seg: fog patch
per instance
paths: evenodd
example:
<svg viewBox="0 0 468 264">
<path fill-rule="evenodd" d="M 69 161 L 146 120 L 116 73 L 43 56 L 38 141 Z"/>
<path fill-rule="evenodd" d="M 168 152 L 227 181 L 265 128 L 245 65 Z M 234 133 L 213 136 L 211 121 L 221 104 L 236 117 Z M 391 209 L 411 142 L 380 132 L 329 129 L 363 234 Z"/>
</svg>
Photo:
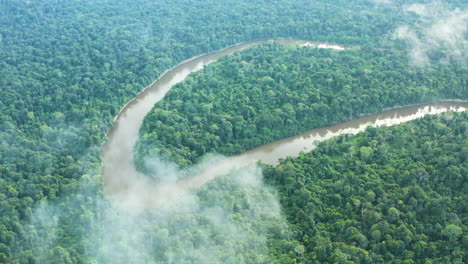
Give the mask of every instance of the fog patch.
<svg viewBox="0 0 468 264">
<path fill-rule="evenodd" d="M 92 226 L 90 233 L 95 237 L 90 241 L 101 241 L 86 248 L 91 257 L 103 263 L 256 263 L 261 263 L 268 260 L 267 238 L 269 222 L 281 223 L 286 221 L 282 218 L 279 203 L 273 190 L 263 185 L 261 169 L 254 165 L 245 168 L 236 170 L 228 174 L 217 178 L 197 190 L 183 190 L 173 187 L 174 192 L 183 191 L 177 196 L 182 198 L 173 200 L 157 208 L 141 210 L 130 205 L 113 205 L 103 208 L 103 217 Z M 173 167 L 169 165 L 170 173 L 174 172 Z"/>
<path fill-rule="evenodd" d="M 51 206 L 45 201 L 41 202 L 34 211 L 34 212 L 31 216 L 31 222 L 27 225 L 23 225 L 26 233 L 31 234 L 30 238 L 28 242 L 30 247 L 34 249 L 37 254 L 44 257 L 47 255 L 48 251 L 52 250 L 55 245 L 58 220 L 57 212 L 55 207 Z M 41 263 L 39 259 L 34 263 Z"/>
<path fill-rule="evenodd" d="M 157 181 L 168 182 L 176 182 L 184 173 L 180 170 L 176 164 L 169 162 L 163 160 L 157 156 L 152 155 L 151 158 L 146 158 L 143 163 L 144 168 L 148 171 L 148 173 L 153 179 Z"/>
<path fill-rule="evenodd" d="M 419 4 L 405 5 L 403 8 L 405 13 L 417 15 L 418 22 L 413 26 L 405 25 L 398 27 L 393 35 L 394 38 L 406 42 L 408 46 L 408 56 L 411 63 L 416 66 L 421 67 L 425 67 L 434 61 L 444 62 L 455 61 L 463 65 L 467 64 L 468 59 L 466 46 L 467 42 L 465 38 L 468 26 L 468 10 L 462 10 L 458 8 L 452 10 L 445 4 L 439 1 L 436 1 L 429 4 Z"/>
<path fill-rule="evenodd" d="M 181 188 L 176 182 L 188 174 L 202 171 L 209 166 L 226 158 L 212 154 L 196 166 L 186 170 L 152 156 L 146 163 L 158 174 L 154 176 L 160 180 L 145 178 L 140 175 L 132 175 L 135 182 L 127 192 L 127 200 L 123 202 L 99 195 L 99 176 L 83 175 L 80 183 L 81 189 L 76 193 L 65 196 L 62 201 L 48 204 L 44 203 L 36 208 L 29 226 L 32 230 L 41 230 L 33 246 L 37 264 L 48 263 L 52 261 L 72 258 L 68 248 L 61 248 L 64 228 L 68 226 L 80 232 L 81 244 L 90 263 L 138 263 L 271 263 L 267 241 L 273 229 L 277 238 L 286 240 L 289 235 L 286 222 L 281 213 L 281 209 L 275 190 L 263 184 L 263 170 L 256 165 L 234 169 L 229 173 L 215 178 L 199 188 Z M 151 193 L 151 200 L 160 197 L 162 202 L 156 202 L 152 208 L 147 202 L 141 203 L 141 196 L 148 192 L 160 192 L 160 196 Z"/>
<path fill-rule="evenodd" d="M 372 0 L 373 3 L 377 5 L 389 5 L 393 4 L 393 0 Z"/>
</svg>

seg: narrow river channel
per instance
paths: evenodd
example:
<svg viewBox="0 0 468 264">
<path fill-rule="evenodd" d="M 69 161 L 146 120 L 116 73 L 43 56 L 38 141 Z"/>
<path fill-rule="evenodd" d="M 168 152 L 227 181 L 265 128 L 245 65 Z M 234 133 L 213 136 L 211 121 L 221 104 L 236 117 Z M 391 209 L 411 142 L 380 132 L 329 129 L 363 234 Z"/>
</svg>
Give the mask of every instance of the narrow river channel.
<svg viewBox="0 0 468 264">
<path fill-rule="evenodd" d="M 354 134 L 362 131 L 369 126 L 393 125 L 416 119 L 431 114 L 436 114 L 449 111 L 466 111 L 468 107 L 468 101 L 449 100 L 433 103 L 400 107 L 341 123 L 332 127 L 311 130 L 303 134 L 277 141 L 245 152 L 239 155 L 222 159 L 200 170 L 196 175 L 177 182 L 165 183 L 156 183 L 135 169 L 133 157 L 133 150 L 138 138 L 140 128 L 147 113 L 153 108 L 154 104 L 162 99 L 172 86 L 182 81 L 191 73 L 202 69 L 206 65 L 215 61 L 224 56 L 232 54 L 268 40 L 261 40 L 237 44 L 218 51 L 201 55 L 185 61 L 166 71 L 155 81 L 147 87 L 126 105 L 122 109 L 114 121 L 114 125 L 108 133 L 108 141 L 102 146 L 103 163 L 101 171 L 105 193 L 122 201 L 131 200 L 136 203 L 154 205 L 177 199 L 174 195 L 190 189 L 200 187 L 218 175 L 224 174 L 235 168 L 240 168 L 260 161 L 273 165 L 277 164 L 279 159 L 291 156 L 295 156 L 313 149 L 316 143 L 338 135 L 350 133 Z M 300 40 L 284 39 L 275 39 L 274 41 L 285 43 L 301 42 Z"/>
</svg>

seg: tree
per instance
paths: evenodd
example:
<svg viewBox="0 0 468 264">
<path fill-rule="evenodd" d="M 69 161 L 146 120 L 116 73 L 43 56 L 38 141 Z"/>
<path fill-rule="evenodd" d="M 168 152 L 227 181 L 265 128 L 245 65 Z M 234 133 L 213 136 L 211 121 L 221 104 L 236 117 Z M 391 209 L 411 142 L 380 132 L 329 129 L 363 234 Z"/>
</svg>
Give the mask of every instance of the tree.
<svg viewBox="0 0 468 264">
<path fill-rule="evenodd" d="M 453 224 L 449 224 L 443 229 L 442 234 L 448 238 L 451 242 L 458 240 L 458 239 L 463 233 L 463 232 L 462 228 L 457 226 Z"/>
<path fill-rule="evenodd" d="M 388 211 L 389 221 L 392 223 L 394 223 L 398 221 L 399 219 L 400 214 L 398 210 L 394 207 L 391 207 Z"/>
</svg>

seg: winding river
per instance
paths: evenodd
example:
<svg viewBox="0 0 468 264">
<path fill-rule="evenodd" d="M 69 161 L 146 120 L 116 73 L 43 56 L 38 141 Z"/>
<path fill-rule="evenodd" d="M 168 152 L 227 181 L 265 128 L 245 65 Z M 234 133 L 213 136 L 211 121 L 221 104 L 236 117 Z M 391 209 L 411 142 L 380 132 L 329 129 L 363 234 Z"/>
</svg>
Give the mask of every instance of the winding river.
<svg viewBox="0 0 468 264">
<path fill-rule="evenodd" d="M 206 65 L 215 61 L 224 56 L 229 55 L 266 41 L 276 41 L 287 44 L 292 43 L 300 44 L 301 40 L 285 39 L 272 39 L 240 43 L 215 52 L 203 54 L 185 61 L 166 71 L 155 81 L 124 106 L 114 121 L 114 125 L 108 134 L 108 141 L 102 146 L 103 163 L 101 172 L 105 193 L 122 202 L 142 206 L 150 205 L 154 206 L 178 199 L 190 189 L 200 187 L 218 175 L 224 174 L 236 168 L 241 168 L 259 161 L 273 165 L 277 164 L 279 159 L 289 156 L 296 156 L 300 153 L 312 150 L 317 142 L 325 140 L 338 135 L 350 133 L 355 134 L 364 130 L 369 126 L 393 125 L 416 119 L 431 114 L 436 114 L 449 111 L 466 111 L 468 107 L 468 101 L 448 100 L 432 103 L 399 107 L 345 122 L 330 127 L 311 130 L 303 134 L 277 141 L 245 152 L 237 156 L 222 158 L 216 162 L 198 169 L 196 175 L 177 181 L 156 183 L 148 177 L 137 171 L 133 164 L 133 150 L 138 138 L 140 128 L 147 113 L 153 108 L 154 104 L 162 99 L 172 86 L 182 81 L 191 73 L 202 69 Z"/>
</svg>

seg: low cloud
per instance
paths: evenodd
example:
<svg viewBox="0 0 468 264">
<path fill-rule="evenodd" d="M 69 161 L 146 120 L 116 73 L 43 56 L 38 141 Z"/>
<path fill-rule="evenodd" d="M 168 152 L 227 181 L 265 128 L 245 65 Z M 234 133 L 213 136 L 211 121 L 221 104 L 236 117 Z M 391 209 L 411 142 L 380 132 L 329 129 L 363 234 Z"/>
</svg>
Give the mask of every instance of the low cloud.
<svg viewBox="0 0 468 264">
<path fill-rule="evenodd" d="M 411 63 L 419 67 L 424 67 L 428 65 L 433 61 L 438 61 L 443 62 L 454 61 L 466 65 L 468 56 L 466 48 L 467 42 L 465 38 L 468 26 L 468 11 L 459 9 L 449 9 L 446 4 L 436 1 L 430 4 L 418 4 L 406 5 L 403 7 L 405 12 L 414 14 L 418 17 L 418 21 L 414 26 L 404 25 L 399 27 L 394 33 L 394 38 L 405 41 L 408 45 L 409 49 L 408 54 Z"/>
<path fill-rule="evenodd" d="M 106 206 L 102 208 L 102 217 L 91 226 L 89 233 L 92 237 L 91 241 L 100 241 L 88 244 L 87 251 L 90 258 L 102 263 L 248 263 L 252 261 L 257 263 L 268 262 L 267 234 L 271 223 L 284 224 L 281 226 L 287 226 L 282 218 L 280 206 L 275 194 L 271 189 L 263 185 L 262 172 L 257 166 L 251 166 L 233 171 L 227 175 L 216 178 L 198 190 L 186 191 L 178 196 L 177 200 L 150 210 L 143 210 L 136 208 L 130 204 Z M 164 164 L 163 169 L 171 168 L 171 174 L 175 172 L 170 165 Z M 181 191 L 174 187 L 173 192 Z"/>
<path fill-rule="evenodd" d="M 173 198 L 161 198 L 165 203 L 157 203 L 157 207 L 147 208 L 139 203 L 143 200 L 134 198 L 146 192 L 149 184 L 157 184 L 151 180 L 142 180 L 140 184 L 133 184 L 127 196 L 130 201 L 111 200 L 89 191 L 99 187 L 99 177 L 82 176 L 81 191 L 67 196 L 57 204 L 42 203 L 34 212 L 29 227 L 33 230 L 41 230 L 33 245 L 36 264 L 49 263 L 59 257 L 63 260 L 72 257 L 67 248 L 62 248 L 60 235 L 66 226 L 71 226 L 81 233 L 80 241 L 85 251 L 84 256 L 93 263 L 138 263 L 270 263 L 267 239 L 272 236 L 283 240 L 290 236 L 286 221 L 281 214 L 281 208 L 275 190 L 263 184 L 263 174 L 261 168 L 255 165 L 233 170 L 226 175 L 217 177 L 199 188 L 191 189 L 181 189 L 175 180 L 186 176 L 187 172 L 179 169 L 173 164 L 164 162 L 156 158 L 147 161 L 147 165 L 157 174 L 161 188 L 151 187 L 152 191 L 161 192 L 161 196 L 168 194 Z M 202 167 L 208 166 L 223 157 L 210 157 L 198 165 Z M 204 168 L 191 168 L 197 172 Z M 132 179 L 139 182 L 139 176 Z"/>
<path fill-rule="evenodd" d="M 372 0 L 373 3 L 377 5 L 389 5 L 393 4 L 393 0 Z"/>
</svg>

